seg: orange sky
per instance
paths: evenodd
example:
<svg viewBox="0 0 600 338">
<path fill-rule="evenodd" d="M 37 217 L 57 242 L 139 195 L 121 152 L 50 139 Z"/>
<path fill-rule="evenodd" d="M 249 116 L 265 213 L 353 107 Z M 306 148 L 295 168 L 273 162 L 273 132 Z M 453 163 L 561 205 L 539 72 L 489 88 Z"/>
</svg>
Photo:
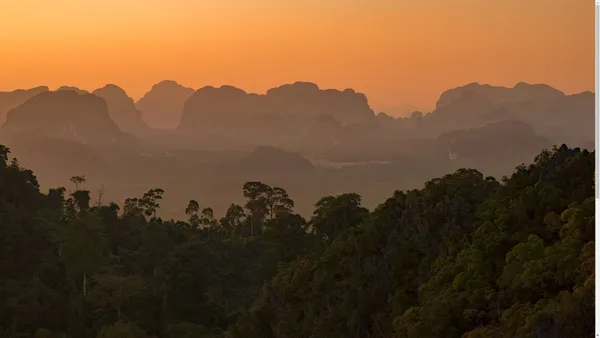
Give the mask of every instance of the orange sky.
<svg viewBox="0 0 600 338">
<path fill-rule="evenodd" d="M 121 86 L 136 100 L 156 82 L 170 78 L 193 88 L 209 85 L 231 84 L 248 91 L 262 93 L 271 87 L 300 80 L 314 82 L 323 88 L 352 88 L 366 94 L 374 108 L 390 105 L 411 104 L 426 108 L 432 107 L 442 90 L 472 82 L 511 86 L 520 81 L 549 84 L 569 93 L 594 89 L 594 2 L 590 0 L 246 0 L 21 0 L 0 2 L 0 91 L 44 85 L 55 88 L 61 85 L 71 85 L 91 90 L 110 82 Z"/>
</svg>

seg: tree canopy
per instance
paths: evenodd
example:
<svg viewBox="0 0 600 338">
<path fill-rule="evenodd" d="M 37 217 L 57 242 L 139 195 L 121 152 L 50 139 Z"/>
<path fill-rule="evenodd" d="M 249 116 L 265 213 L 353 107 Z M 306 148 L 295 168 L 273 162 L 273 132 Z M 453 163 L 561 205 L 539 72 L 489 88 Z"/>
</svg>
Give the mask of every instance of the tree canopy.
<svg viewBox="0 0 600 338">
<path fill-rule="evenodd" d="M 243 205 L 231 204 L 225 215 L 215 216 L 212 209 L 191 199 L 186 208 L 187 221 L 163 220 L 158 215 L 162 196 L 169 193 L 157 187 L 140 196 L 128 198 L 121 207 L 115 203 L 91 205 L 90 191 L 82 190 L 86 177 L 73 176 L 74 192 L 61 187 L 42 193 L 34 173 L 10 158 L 10 149 L 0 145 L 0 336 L 9 338 L 198 337 L 357 337 L 584 337 L 594 335 L 594 220 L 594 153 L 564 146 L 541 152 L 532 164 L 517 167 L 512 175 L 499 181 L 468 168 L 431 180 L 420 190 L 398 191 L 371 212 L 361 205 L 361 196 L 351 193 L 324 197 L 316 202 L 313 215 L 308 220 L 294 212 L 294 202 L 284 189 L 261 182 L 248 182 L 242 187 Z"/>
</svg>

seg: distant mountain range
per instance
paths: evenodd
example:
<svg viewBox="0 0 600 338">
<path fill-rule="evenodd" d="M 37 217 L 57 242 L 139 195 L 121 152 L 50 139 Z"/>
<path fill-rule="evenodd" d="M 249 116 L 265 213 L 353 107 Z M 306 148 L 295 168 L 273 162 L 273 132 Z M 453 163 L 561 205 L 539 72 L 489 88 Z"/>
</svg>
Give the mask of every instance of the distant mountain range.
<svg viewBox="0 0 600 338">
<path fill-rule="evenodd" d="M 512 88 L 484 85 L 474 83 L 446 91 L 440 97 L 433 112 L 423 117 L 422 128 L 433 132 L 442 132 L 454 129 L 474 127 L 478 127 L 488 123 L 504 120 L 520 120 L 531 124 L 536 132 L 551 139 L 556 142 L 562 142 L 577 145 L 594 140 L 594 94 L 590 92 L 568 95 L 549 86 L 540 84 L 532 85 L 520 82 Z"/>
<path fill-rule="evenodd" d="M 547 85 L 519 83 L 511 88 L 473 83 L 443 92 L 431 113 L 414 112 L 407 117 L 396 118 L 384 113 L 377 114 L 370 108 L 366 95 L 350 90 L 321 89 L 314 83 L 298 82 L 269 89 L 266 94 L 253 94 L 232 86 L 204 87 L 195 91 L 172 81 L 163 81 L 155 85 L 136 104 L 121 87 L 110 84 L 90 93 L 75 87 L 64 86 L 52 91 L 44 87 L 0 93 L 0 118 L 7 121 L 0 130 L 3 135 L 27 132 L 89 144 L 131 143 L 134 136 L 142 141 L 147 140 L 171 142 L 177 137 L 180 142 L 191 142 L 197 147 L 251 148 L 262 145 L 315 154 L 334 151 L 372 153 L 394 152 L 412 139 L 434 139 L 451 131 L 477 128 L 503 121 L 518 121 L 531 125 L 530 132 L 553 142 L 575 145 L 590 144 L 594 138 L 594 95 L 590 92 L 568 95 Z M 160 129 L 171 129 L 170 134 L 161 134 Z"/>
<path fill-rule="evenodd" d="M 415 111 L 400 118 L 373 111 L 366 96 L 351 89 L 340 90 L 322 89 L 313 83 L 299 82 L 276 87 L 259 96 L 231 86 L 205 87 L 195 90 L 180 85 L 173 81 L 164 81 L 157 84 L 136 103 L 121 87 L 110 84 L 90 92 L 67 85 L 52 91 L 44 87 L 0 93 L 0 119 L 7 121 L 0 127 L 0 144 L 8 146 L 21 165 L 35 169 L 45 187 L 65 186 L 72 175 L 86 175 L 90 190 L 106 188 L 108 199 L 119 200 L 160 186 L 170 195 L 161 203 L 166 216 L 183 217 L 183 210 L 189 199 L 204 199 L 221 214 L 239 194 L 242 183 L 259 180 L 274 186 L 284 186 L 297 197 L 299 210 L 312 212 L 314 203 L 322 196 L 350 192 L 364 196 L 366 205 L 371 205 L 396 189 L 410 189 L 420 186 L 428 179 L 462 168 L 472 168 L 499 178 L 510 173 L 520 163 L 530 163 L 541 150 L 565 143 L 571 147 L 594 148 L 594 94 L 590 92 L 569 95 L 548 86 L 520 83 L 511 88 L 473 83 L 444 91 L 432 111 Z"/>
</svg>

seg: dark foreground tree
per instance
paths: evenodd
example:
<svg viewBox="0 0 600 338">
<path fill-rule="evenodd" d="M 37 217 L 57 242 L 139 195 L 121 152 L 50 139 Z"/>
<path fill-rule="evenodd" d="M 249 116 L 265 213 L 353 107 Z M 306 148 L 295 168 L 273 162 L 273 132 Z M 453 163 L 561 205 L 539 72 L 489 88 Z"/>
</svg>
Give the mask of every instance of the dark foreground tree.
<svg viewBox="0 0 600 338">
<path fill-rule="evenodd" d="M 191 200 L 186 210 L 190 222 L 166 221 L 157 216 L 163 191 L 159 188 L 125 201 L 122 209 L 115 203 L 90 205 L 90 192 L 79 189 L 84 180 L 73 180 L 77 190 L 53 189 L 43 195 L 34 174 L 9 158 L 9 149 L 0 145 L 0 337 L 74 338 L 271 337 L 588 337 L 593 335 L 594 323 L 594 154 L 565 146 L 542 152 L 531 166 L 519 166 L 511 176 L 499 182 L 474 170 L 463 169 L 428 182 L 422 190 L 398 191 L 372 212 L 361 206 L 360 196 L 352 193 L 320 198 L 309 221 L 294 212 L 294 204 L 285 190 L 259 182 L 248 182 L 241 190 L 247 201 L 243 207 L 233 203 L 220 220 L 211 209 Z"/>
</svg>

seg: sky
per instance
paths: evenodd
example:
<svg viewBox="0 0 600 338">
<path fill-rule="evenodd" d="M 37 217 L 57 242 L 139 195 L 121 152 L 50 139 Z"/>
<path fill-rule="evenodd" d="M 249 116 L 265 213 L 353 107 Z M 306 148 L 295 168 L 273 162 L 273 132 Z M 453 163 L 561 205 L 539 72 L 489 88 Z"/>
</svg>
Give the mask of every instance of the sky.
<svg viewBox="0 0 600 338">
<path fill-rule="evenodd" d="M 136 101 L 156 83 L 165 80 L 173 80 L 195 89 L 205 86 L 233 85 L 249 92 L 264 93 L 269 88 L 297 81 L 314 82 L 322 88 L 353 89 L 366 94 L 374 109 L 407 104 L 430 109 L 444 90 L 474 82 L 513 87 L 518 82 L 545 83 L 571 94 L 594 89 L 594 1 L 590 0 L 344 0 L 39 0 L 0 0 L 0 91 L 46 85 L 53 89 L 66 84 L 90 91 L 111 82 L 125 89 Z"/>
</svg>

